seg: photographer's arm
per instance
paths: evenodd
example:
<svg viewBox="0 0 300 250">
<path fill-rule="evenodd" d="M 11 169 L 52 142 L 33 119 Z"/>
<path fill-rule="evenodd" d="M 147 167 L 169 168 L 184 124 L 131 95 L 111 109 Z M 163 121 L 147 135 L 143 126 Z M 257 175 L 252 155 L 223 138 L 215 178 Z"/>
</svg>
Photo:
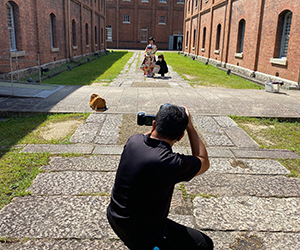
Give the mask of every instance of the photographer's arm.
<svg viewBox="0 0 300 250">
<path fill-rule="evenodd" d="M 208 170 L 209 166 L 210 166 L 208 156 L 205 145 L 204 144 L 200 138 L 193 125 L 191 119 L 191 117 L 188 110 L 186 109 L 189 119 L 189 122 L 187 126 L 187 131 L 191 147 L 192 153 L 192 155 L 200 159 L 201 161 L 201 167 L 200 171 L 196 174 L 196 176 L 203 173 Z"/>
</svg>

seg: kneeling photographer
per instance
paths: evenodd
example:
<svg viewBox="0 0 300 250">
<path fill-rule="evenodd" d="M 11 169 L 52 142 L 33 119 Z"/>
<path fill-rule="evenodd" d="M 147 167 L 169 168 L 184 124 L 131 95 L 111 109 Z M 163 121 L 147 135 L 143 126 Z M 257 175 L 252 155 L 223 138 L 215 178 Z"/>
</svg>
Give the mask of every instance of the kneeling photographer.
<svg viewBox="0 0 300 250">
<path fill-rule="evenodd" d="M 138 113 L 138 123 L 147 124 L 152 121 L 152 130 L 145 134 L 137 134 L 130 137 L 125 146 L 120 161 L 111 195 L 111 201 L 106 212 L 110 225 L 123 242 L 131 249 L 137 250 L 168 249 L 172 250 L 181 249 L 213 249 L 213 242 L 208 236 L 197 230 L 183 226 L 167 218 L 175 184 L 184 181 L 189 181 L 194 177 L 205 172 L 209 167 L 209 161 L 206 149 L 192 124 L 191 117 L 187 108 L 168 104 L 164 104 L 160 108 L 156 116 L 150 116 L 143 113 Z M 172 146 L 184 136 L 185 129 L 187 132 L 193 154 L 189 156 L 172 152 Z"/>
</svg>

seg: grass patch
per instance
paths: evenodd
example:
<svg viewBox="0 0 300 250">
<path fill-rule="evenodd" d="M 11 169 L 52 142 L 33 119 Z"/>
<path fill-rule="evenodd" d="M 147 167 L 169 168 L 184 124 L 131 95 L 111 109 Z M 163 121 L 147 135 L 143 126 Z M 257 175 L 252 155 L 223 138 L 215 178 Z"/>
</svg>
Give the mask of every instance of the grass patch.
<svg viewBox="0 0 300 250">
<path fill-rule="evenodd" d="M 188 57 L 185 57 L 176 53 L 166 53 L 164 54 L 167 64 L 171 65 L 174 70 L 181 76 L 186 80 L 188 80 L 192 86 L 197 87 L 198 85 L 202 86 L 213 87 L 217 87 L 237 89 L 262 89 L 263 87 L 246 80 L 240 77 L 233 75 L 228 75 L 223 71 L 215 67 L 210 65 L 206 65 L 199 61 L 195 61 Z"/>
<path fill-rule="evenodd" d="M 300 123 L 296 121 L 291 121 L 274 119 L 256 118 L 240 117 L 232 116 L 232 119 L 243 129 L 259 144 L 261 148 L 274 149 L 286 149 L 291 150 L 295 152 L 300 155 Z M 300 177 L 300 159 L 278 159 L 285 167 L 291 171 L 291 176 L 296 177 Z"/>
<path fill-rule="evenodd" d="M 69 140 L 76 127 L 66 132 L 68 134 L 60 134 L 61 138 L 50 138 L 54 136 L 55 129 L 54 124 L 61 123 L 61 126 L 64 126 L 64 122 L 68 121 L 81 122 L 85 121 L 89 114 L 85 114 L 44 114 L 21 116 L 14 116 L 6 119 L 0 123 L 0 132 L 1 136 L 0 141 L 0 146 L 9 146 L 17 144 L 38 143 L 62 144 L 69 143 Z M 42 137 L 45 132 L 49 132 L 49 138 Z M 61 128 L 57 128 L 57 132 L 61 132 Z"/>
<path fill-rule="evenodd" d="M 121 51 L 117 51 L 109 54 L 100 58 L 75 68 L 71 71 L 65 71 L 58 75 L 48 79 L 44 80 L 43 83 L 49 84 L 78 85 L 89 85 L 95 82 L 98 82 L 102 80 L 107 80 L 112 81 L 121 71 L 126 63 L 132 55 L 132 52 Z"/>
<path fill-rule="evenodd" d="M 28 115 L 16 116 L 12 116 L 1 120 L 0 125 L 0 198 L 0 209 L 10 202 L 14 197 L 30 195 L 27 191 L 36 175 L 41 172 L 40 167 L 48 164 L 50 153 L 20 153 L 20 147 L 11 147 L 17 144 L 38 143 L 69 143 L 69 139 L 74 130 L 66 134 L 59 139 L 54 139 L 48 140 L 42 137 L 43 132 L 47 132 L 46 128 L 53 128 L 50 125 L 72 121 L 70 122 L 78 121 L 83 122 L 87 118 L 89 114 L 26 114 Z M 65 154 L 63 156 L 77 156 L 80 154 Z M 54 133 L 51 129 L 49 133 Z M 60 130 L 61 126 L 57 129 Z"/>
<path fill-rule="evenodd" d="M 31 194 L 26 192 L 26 190 L 31 184 L 33 180 L 36 176 L 41 170 L 39 169 L 42 165 L 46 165 L 49 159 L 49 153 L 36 153 L 32 154 L 26 153 L 20 153 L 15 149 L 8 152 L 4 151 L 0 151 L 0 209 L 10 202 L 14 197 L 19 196 L 25 196 Z"/>
</svg>

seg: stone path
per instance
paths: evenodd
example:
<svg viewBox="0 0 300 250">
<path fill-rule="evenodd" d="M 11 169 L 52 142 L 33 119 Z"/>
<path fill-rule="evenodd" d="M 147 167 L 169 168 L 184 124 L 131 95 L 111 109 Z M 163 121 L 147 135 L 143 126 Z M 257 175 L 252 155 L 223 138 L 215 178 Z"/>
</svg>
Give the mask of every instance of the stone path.
<svg viewBox="0 0 300 250">
<path fill-rule="evenodd" d="M 216 249 L 250 250 L 255 249 L 277 250 L 300 249 L 300 179 L 288 177 L 289 171 L 278 162 L 276 158 L 300 159 L 299 155 L 287 150 L 270 150 L 260 149 L 258 144 L 254 141 L 231 119 L 225 115 L 204 116 L 194 110 L 193 120 L 207 146 L 211 167 L 206 173 L 195 178 L 191 181 L 178 184 L 174 192 L 169 217 L 178 222 L 203 231 L 213 239 Z M 16 198 L 0 211 L 0 239 L 0 249 L 127 249 L 110 228 L 106 218 L 106 208 L 110 199 L 110 194 L 123 145 L 118 145 L 120 128 L 122 126 L 123 112 L 117 113 L 101 113 L 91 114 L 84 123 L 80 125 L 71 138 L 71 144 L 64 145 L 36 144 L 25 145 L 21 152 L 51 152 L 52 156 L 48 165 L 42 167 L 42 171 L 36 178 L 29 189 L 32 195 Z M 123 93 L 123 100 L 128 101 L 124 108 L 117 107 L 119 111 L 131 109 L 133 104 L 130 98 L 136 89 L 132 80 L 137 73 L 140 57 L 136 52 L 124 68 L 121 76 L 114 81 L 111 85 L 122 86 L 129 91 Z M 192 95 L 193 90 L 185 86 L 184 80 L 179 80 L 169 90 L 182 89 L 185 95 Z M 189 154 L 191 148 L 175 146 L 173 151 Z M 82 153 L 79 157 L 61 157 L 53 154 L 72 153 Z M 163 95 L 157 96 L 160 103 L 169 101 L 164 91 L 158 91 Z M 180 98 L 179 92 L 170 91 L 168 97 Z M 144 79 L 146 83 L 150 81 L 154 83 L 161 79 Z M 139 97 L 140 105 L 147 100 Z M 13 243 L 5 243 L 6 236 Z M 189 101 L 197 101 L 190 96 Z M 176 73 L 171 71 L 172 78 Z M 120 87 L 113 87 L 116 91 Z"/>
<path fill-rule="evenodd" d="M 151 113 L 155 113 L 161 104 L 167 102 L 179 105 L 184 105 L 188 107 L 192 115 L 214 115 L 218 116 L 231 115 L 248 116 L 271 117 L 289 117 L 300 118 L 300 91 L 296 90 L 282 90 L 279 94 L 269 93 L 264 90 L 230 89 L 223 89 L 193 88 L 184 80 L 169 66 L 170 72 L 165 79 L 159 77 L 153 78 L 144 78 L 143 73 L 139 68 L 142 58 L 142 51 L 133 51 L 134 55 L 125 66 L 120 76 L 115 79 L 109 86 L 65 86 L 55 93 L 46 98 L 17 98 L 1 96 L 1 88 L 0 91 L 0 112 L 93 112 L 89 106 L 89 100 L 91 95 L 95 93 L 100 95 L 106 99 L 108 109 L 105 113 L 136 113 L 141 110 Z"/>
</svg>

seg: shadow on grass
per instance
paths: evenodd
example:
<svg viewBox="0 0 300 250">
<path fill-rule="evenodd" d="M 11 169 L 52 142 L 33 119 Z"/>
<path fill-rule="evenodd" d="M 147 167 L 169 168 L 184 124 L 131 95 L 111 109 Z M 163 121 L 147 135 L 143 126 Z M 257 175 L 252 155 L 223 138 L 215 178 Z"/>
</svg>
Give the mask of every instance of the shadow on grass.
<svg viewBox="0 0 300 250">
<path fill-rule="evenodd" d="M 125 51 L 118 51 L 114 52 L 90 62 L 75 68 L 70 71 L 66 71 L 56 76 L 49 79 L 44 80 L 43 83 L 50 84 L 76 85 L 88 85 L 92 83 L 98 79 L 116 63 L 129 52 Z M 117 75 L 119 72 L 112 72 L 113 75 Z M 121 68 L 115 70 L 117 71 L 121 71 L 123 67 Z M 115 76 L 110 76 L 113 77 Z"/>
<path fill-rule="evenodd" d="M 0 118 L 0 135 L 1 133 L 0 142 L 0 209 L 10 202 L 14 197 L 28 195 L 26 190 L 31 185 L 32 181 L 41 170 L 39 168 L 43 165 L 47 165 L 49 158 L 49 153 L 35 153 L 31 154 L 25 153 L 20 153 L 20 147 L 13 146 L 22 143 L 22 139 L 28 134 L 34 130 L 47 119 L 47 115 L 30 115 L 20 116 L 8 116 Z"/>
</svg>

